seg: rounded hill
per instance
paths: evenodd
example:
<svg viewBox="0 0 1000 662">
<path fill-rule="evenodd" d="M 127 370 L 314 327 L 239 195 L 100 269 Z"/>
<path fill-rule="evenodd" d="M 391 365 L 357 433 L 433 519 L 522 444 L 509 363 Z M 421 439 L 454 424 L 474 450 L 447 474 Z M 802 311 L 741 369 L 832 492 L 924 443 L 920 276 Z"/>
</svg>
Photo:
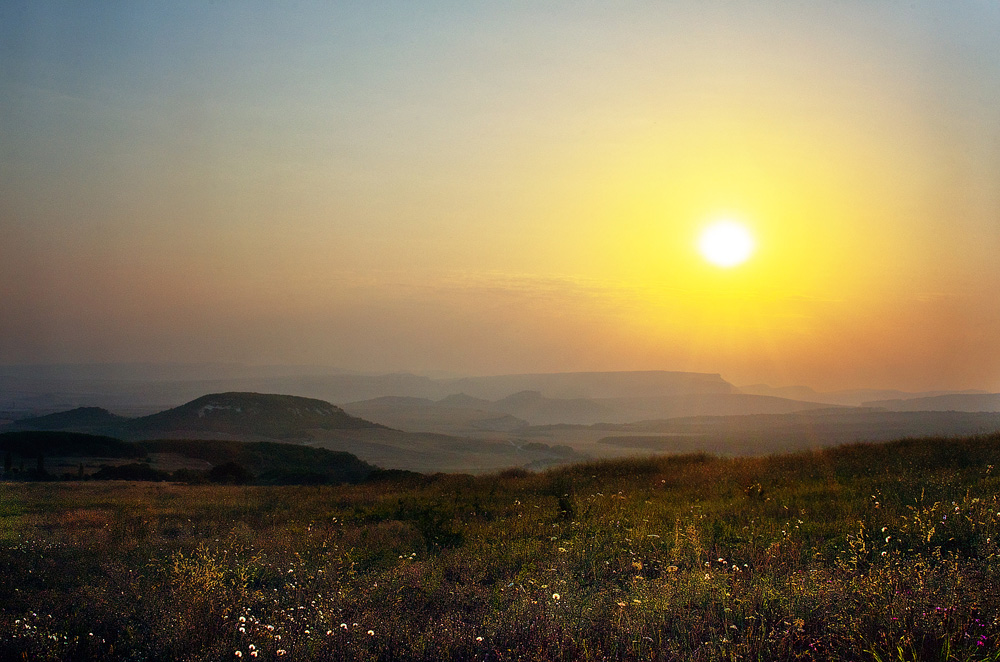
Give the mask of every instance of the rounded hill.
<svg viewBox="0 0 1000 662">
<path fill-rule="evenodd" d="M 178 433 L 206 433 L 243 437 L 266 437 L 276 439 L 290 439 L 308 437 L 310 430 L 349 430 L 384 427 L 375 423 L 349 415 L 342 409 L 326 401 L 298 396 L 244 392 L 228 392 L 202 396 L 181 406 L 134 420 L 129 426 L 131 432 L 146 437 L 155 434 Z"/>
</svg>

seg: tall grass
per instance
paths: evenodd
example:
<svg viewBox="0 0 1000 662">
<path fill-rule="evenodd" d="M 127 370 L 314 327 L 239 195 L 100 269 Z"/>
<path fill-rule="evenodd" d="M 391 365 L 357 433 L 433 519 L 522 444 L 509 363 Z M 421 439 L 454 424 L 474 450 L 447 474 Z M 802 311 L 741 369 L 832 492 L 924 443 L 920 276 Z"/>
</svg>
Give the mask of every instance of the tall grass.
<svg viewBox="0 0 1000 662">
<path fill-rule="evenodd" d="M 343 487 L 254 487 L 76 483 L 0 484 L 0 648 L 0 658 L 50 660 L 231 660 L 236 659 L 427 660 L 1000 660 L 1000 588 L 997 562 L 1000 508 L 994 464 L 1000 465 L 1000 436 L 959 440 L 933 439 L 848 447 L 773 458 L 721 459 L 703 455 L 581 464 L 541 474 L 514 471 L 492 476 L 439 476 Z"/>
</svg>

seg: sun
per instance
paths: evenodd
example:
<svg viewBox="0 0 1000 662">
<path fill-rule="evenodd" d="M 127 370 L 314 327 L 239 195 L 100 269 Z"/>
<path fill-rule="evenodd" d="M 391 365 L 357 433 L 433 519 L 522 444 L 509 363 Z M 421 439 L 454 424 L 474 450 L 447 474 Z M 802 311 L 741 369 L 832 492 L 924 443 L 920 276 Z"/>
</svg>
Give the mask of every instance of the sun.
<svg viewBox="0 0 1000 662">
<path fill-rule="evenodd" d="M 740 265 L 750 258 L 756 246 L 754 239 L 745 226 L 732 220 L 721 220 L 713 223 L 704 229 L 698 240 L 698 250 L 706 260 L 716 266 L 724 268 L 730 268 Z"/>
</svg>

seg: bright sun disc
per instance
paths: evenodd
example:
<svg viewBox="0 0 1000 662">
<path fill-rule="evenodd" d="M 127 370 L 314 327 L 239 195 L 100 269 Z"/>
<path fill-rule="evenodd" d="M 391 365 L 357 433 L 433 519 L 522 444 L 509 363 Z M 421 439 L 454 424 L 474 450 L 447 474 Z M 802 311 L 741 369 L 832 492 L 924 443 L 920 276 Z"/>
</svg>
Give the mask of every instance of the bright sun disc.
<svg viewBox="0 0 1000 662">
<path fill-rule="evenodd" d="M 746 261 L 752 253 L 755 247 L 755 242 L 747 229 L 741 224 L 726 220 L 716 222 L 707 227 L 700 236 L 698 243 L 698 249 L 706 260 L 717 266 L 727 268 L 736 266 Z"/>
</svg>

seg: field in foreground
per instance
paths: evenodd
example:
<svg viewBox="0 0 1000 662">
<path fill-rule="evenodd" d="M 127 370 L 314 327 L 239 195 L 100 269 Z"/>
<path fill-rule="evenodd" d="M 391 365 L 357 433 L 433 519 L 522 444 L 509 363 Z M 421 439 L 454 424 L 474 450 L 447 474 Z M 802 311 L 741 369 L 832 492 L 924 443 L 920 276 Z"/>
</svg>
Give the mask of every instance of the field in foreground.
<svg viewBox="0 0 1000 662">
<path fill-rule="evenodd" d="M 1000 499 L 1000 435 L 958 440 L 931 439 L 853 446 L 772 458 L 732 459 L 692 456 L 592 463 L 536 474 L 509 472 L 496 476 L 438 476 L 341 487 L 251 487 L 113 483 L 0 483 L 0 659 L 145 660 L 325 659 L 342 660 L 1000 660 Z"/>
</svg>

